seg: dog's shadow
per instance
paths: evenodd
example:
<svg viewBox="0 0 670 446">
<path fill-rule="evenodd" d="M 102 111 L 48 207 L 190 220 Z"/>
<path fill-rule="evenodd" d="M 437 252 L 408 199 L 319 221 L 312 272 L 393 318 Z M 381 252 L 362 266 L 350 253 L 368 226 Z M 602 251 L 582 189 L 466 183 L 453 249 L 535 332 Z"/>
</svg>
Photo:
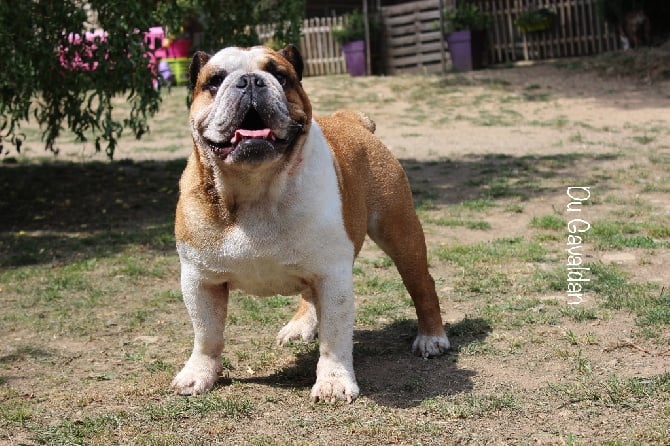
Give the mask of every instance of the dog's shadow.
<svg viewBox="0 0 670 446">
<path fill-rule="evenodd" d="M 483 340 L 491 330 L 489 326 L 484 320 L 476 318 L 467 318 L 448 327 L 448 334 L 451 344 L 451 350 L 444 356 L 430 359 L 423 359 L 412 355 L 410 351 L 412 342 L 416 333 L 416 321 L 403 320 L 392 323 L 380 329 L 366 330 L 356 330 L 354 334 L 354 367 L 361 394 L 381 405 L 392 407 L 410 407 L 418 405 L 423 401 L 431 398 L 469 392 L 473 387 L 472 378 L 476 375 L 475 371 L 458 366 L 459 353 L 463 346 Z M 241 382 L 250 382 L 282 387 L 303 388 L 308 391 L 316 378 L 316 367 L 318 359 L 318 348 L 313 344 L 298 349 L 294 363 L 270 375 L 241 378 Z"/>
</svg>

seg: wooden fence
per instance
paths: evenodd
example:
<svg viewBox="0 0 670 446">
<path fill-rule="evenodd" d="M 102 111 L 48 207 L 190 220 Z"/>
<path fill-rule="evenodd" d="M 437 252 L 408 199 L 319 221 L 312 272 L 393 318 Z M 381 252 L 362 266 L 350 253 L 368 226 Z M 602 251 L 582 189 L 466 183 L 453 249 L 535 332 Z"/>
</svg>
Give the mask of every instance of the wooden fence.
<svg viewBox="0 0 670 446">
<path fill-rule="evenodd" d="M 391 74 L 406 71 L 417 71 L 434 72 L 441 71 L 442 63 L 443 37 L 439 27 L 439 0 L 424 0 L 415 2 L 401 4 L 382 8 L 382 21 L 385 33 L 386 70 Z"/>
<path fill-rule="evenodd" d="M 305 66 L 304 75 L 309 76 L 340 74 L 346 73 L 345 61 L 341 49 L 341 45 L 333 38 L 332 29 L 344 25 L 344 17 L 322 17 L 320 18 L 312 18 L 304 20 L 301 30 L 300 48 Z M 262 42 L 267 42 L 274 34 L 274 25 L 263 25 L 258 27 L 257 31 Z"/>
<path fill-rule="evenodd" d="M 492 25 L 488 31 L 488 62 L 497 63 L 586 55 L 619 49 L 618 34 L 606 24 L 597 10 L 597 0 L 476 0 L 479 7 L 492 17 Z M 449 54 L 439 28 L 439 0 L 422 0 L 381 8 L 381 17 L 384 30 L 384 48 L 386 73 L 393 74 L 407 72 L 440 72 L 442 68 L 442 54 L 445 49 L 445 62 L 449 65 Z M 340 44 L 333 38 L 332 29 L 344 24 L 344 17 L 306 18 L 303 23 L 300 45 L 304 60 L 306 76 L 341 74 L 346 73 L 345 63 Z M 513 23 L 520 13 L 533 8 L 548 8 L 555 12 L 555 18 L 550 28 L 544 31 L 526 33 L 519 30 Z M 257 28 L 261 41 L 269 41 L 273 34 L 273 25 L 264 25 Z M 445 8 L 453 8 L 457 0 L 443 0 Z"/>
<path fill-rule="evenodd" d="M 475 3 L 492 17 L 493 22 L 489 30 L 488 60 L 492 63 L 587 55 L 617 49 L 619 45 L 617 34 L 606 24 L 597 10 L 596 0 L 482 0 Z M 390 74 L 408 71 L 415 72 L 439 72 L 442 67 L 442 42 L 439 30 L 439 0 L 423 0 L 382 8 L 382 19 L 385 31 L 386 51 L 386 66 Z M 528 33 L 522 32 L 514 25 L 514 19 L 522 12 L 532 7 L 539 8 L 546 7 L 555 12 L 555 18 L 550 28 L 544 31 Z M 456 0 L 444 0 L 445 7 L 453 8 Z"/>
<path fill-rule="evenodd" d="M 489 57 L 493 63 L 522 60 L 534 60 L 551 58 L 581 56 L 619 49 L 618 35 L 604 20 L 598 11 L 597 0 L 489 0 L 480 2 L 480 7 L 492 16 L 493 24 L 489 31 Z M 553 22 L 547 30 L 526 33 L 518 30 L 513 21 L 520 13 L 534 7 L 551 9 L 555 14 Z"/>
</svg>

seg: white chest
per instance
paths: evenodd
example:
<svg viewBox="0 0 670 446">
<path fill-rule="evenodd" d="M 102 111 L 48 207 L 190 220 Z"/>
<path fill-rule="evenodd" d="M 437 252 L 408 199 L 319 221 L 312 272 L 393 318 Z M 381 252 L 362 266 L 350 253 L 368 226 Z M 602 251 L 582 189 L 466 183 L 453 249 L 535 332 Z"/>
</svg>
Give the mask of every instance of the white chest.
<svg viewBox="0 0 670 446">
<path fill-rule="evenodd" d="M 181 262 L 190 266 L 189 270 L 210 280 L 227 282 L 231 289 L 240 289 L 251 294 L 262 295 L 283 294 L 294 295 L 305 289 L 314 277 L 327 275 L 332 268 L 343 263 L 353 264 L 354 247 L 346 232 L 342 215 L 342 205 L 331 153 L 322 136 L 310 142 L 310 157 L 304 160 L 303 172 L 283 194 L 278 195 L 278 201 L 240 208 L 235 224 L 227 229 L 214 243 L 200 244 L 199 248 L 183 243 L 177 244 Z"/>
</svg>

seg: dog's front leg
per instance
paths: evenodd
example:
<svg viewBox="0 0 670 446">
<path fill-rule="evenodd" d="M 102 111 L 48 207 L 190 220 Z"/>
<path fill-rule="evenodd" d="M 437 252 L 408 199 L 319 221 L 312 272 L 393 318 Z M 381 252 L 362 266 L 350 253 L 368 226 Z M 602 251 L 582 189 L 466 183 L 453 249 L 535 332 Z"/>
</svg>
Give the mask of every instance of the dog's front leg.
<svg viewBox="0 0 670 446">
<path fill-rule="evenodd" d="M 334 402 L 342 399 L 350 403 L 359 395 L 359 389 L 357 385 L 353 368 L 353 330 L 355 313 L 351 265 L 333 277 L 326 277 L 322 282 L 318 290 L 316 299 L 318 318 L 320 355 L 317 367 L 317 379 L 309 397 L 314 401 Z"/>
<path fill-rule="evenodd" d="M 220 358 L 224 343 L 223 335 L 227 313 L 228 293 L 228 287 L 226 283 L 207 281 L 192 267 L 182 264 L 182 273 L 181 278 L 184 303 L 192 320 L 194 332 L 194 342 L 192 354 L 182 370 L 177 375 L 174 379 L 171 386 L 177 394 L 186 395 L 193 395 L 202 393 L 211 389 L 216 381 L 222 369 Z"/>
</svg>

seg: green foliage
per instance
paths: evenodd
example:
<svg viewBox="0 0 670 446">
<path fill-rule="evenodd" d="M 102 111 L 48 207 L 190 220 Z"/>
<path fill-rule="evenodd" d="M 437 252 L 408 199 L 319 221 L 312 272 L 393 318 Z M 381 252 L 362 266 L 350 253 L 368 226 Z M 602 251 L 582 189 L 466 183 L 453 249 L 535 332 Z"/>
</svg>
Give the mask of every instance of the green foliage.
<svg viewBox="0 0 670 446">
<path fill-rule="evenodd" d="M 530 8 L 519 13 L 519 15 L 515 18 L 514 23 L 521 31 L 526 32 L 542 31 L 550 28 L 553 23 L 555 15 L 554 11 L 548 8 Z"/>
<path fill-rule="evenodd" d="M 160 23 L 167 32 L 169 38 L 174 38 L 188 23 L 193 21 L 199 14 L 197 0 L 171 0 L 169 1 L 159 1 L 156 6 L 157 16 L 160 17 Z"/>
<path fill-rule="evenodd" d="M 56 152 L 55 141 L 65 127 L 69 128 L 79 141 L 87 141 L 93 134 L 96 150 L 105 142 L 107 155 L 111 157 L 125 126 L 138 138 L 148 131 L 147 119 L 157 111 L 161 96 L 152 86 L 153 75 L 148 64 L 142 31 L 157 23 L 154 12 L 155 2 L 148 1 L 128 2 L 121 0 L 90 1 L 91 7 L 97 11 L 99 26 L 107 32 L 107 40 L 96 42 L 97 48 L 85 62 L 97 64 L 97 69 L 87 71 L 67 69 L 61 66 L 58 55 L 59 49 L 66 47 L 84 54 L 85 44 L 76 45 L 68 42 L 68 33 L 83 34 L 82 24 L 86 21 L 86 13 L 79 3 L 68 1 L 35 0 L 24 2 L 1 2 L 0 7 L 0 51 L 3 55 L 0 65 L 0 152 L 4 149 L 2 143 L 9 140 L 19 151 L 24 136 L 20 131 L 20 122 L 33 118 L 41 125 L 46 149 Z M 122 119 L 112 115 L 112 99 L 116 96 L 124 96 L 127 103 L 131 104 L 129 115 Z"/>
<path fill-rule="evenodd" d="M 259 37 L 256 31 L 256 26 L 260 24 L 272 24 L 276 26 L 271 42 L 273 47 L 279 48 L 289 43 L 300 44 L 300 28 L 303 17 L 305 0 L 262 0 L 254 3 L 248 0 L 190 0 L 197 10 L 206 12 L 204 16 L 205 38 L 202 50 L 213 52 L 224 47 L 233 45 L 240 46 L 252 46 L 260 43 Z"/>
<path fill-rule="evenodd" d="M 479 7 L 473 3 L 459 2 L 455 9 L 446 9 L 444 16 L 447 33 L 455 31 L 468 30 L 485 30 L 491 25 L 491 17 L 479 9 Z"/>
<path fill-rule="evenodd" d="M 344 44 L 353 41 L 365 39 L 365 17 L 359 10 L 355 10 L 346 16 L 346 24 L 341 28 L 333 30 L 333 36 L 339 43 Z"/>
<path fill-rule="evenodd" d="M 271 19 L 271 23 L 276 24 L 274 35 L 272 40 L 277 46 L 282 48 L 291 43 L 299 46 L 300 41 L 301 27 L 305 9 L 305 0 L 275 0 L 267 2 L 271 5 L 262 15 L 264 23 L 269 23 L 265 20 Z"/>
<path fill-rule="evenodd" d="M 106 33 L 107 38 L 98 40 L 89 55 L 90 43 L 68 43 L 69 33 L 83 35 L 87 15 L 82 2 L 42 0 L 14 2 L 0 2 L 0 103 L 0 153 L 9 149 L 3 143 L 14 146 L 19 152 L 26 137 L 21 131 L 21 123 L 33 119 L 40 125 L 47 150 L 57 153 L 56 140 L 64 129 L 69 129 L 80 142 L 92 141 L 97 152 L 103 149 L 111 159 L 121 136 L 126 128 L 138 139 L 149 131 L 148 119 L 157 112 L 161 101 L 160 91 L 154 88 L 154 78 L 149 61 L 142 31 L 161 23 L 176 30 L 204 10 L 205 40 L 203 50 L 214 51 L 229 45 L 251 46 L 259 43 L 255 25 L 263 23 L 277 23 L 273 39 L 277 46 L 299 42 L 304 0 L 263 0 L 259 2 L 211 0 L 162 0 L 156 1 L 94 0 L 87 3 L 97 14 L 97 27 Z M 84 62 L 97 68 L 89 70 L 63 68 L 59 59 L 59 51 L 68 48 L 66 59 L 71 61 L 74 54 L 85 55 Z M 113 99 L 120 97 L 132 107 L 125 117 L 113 112 Z"/>
</svg>

